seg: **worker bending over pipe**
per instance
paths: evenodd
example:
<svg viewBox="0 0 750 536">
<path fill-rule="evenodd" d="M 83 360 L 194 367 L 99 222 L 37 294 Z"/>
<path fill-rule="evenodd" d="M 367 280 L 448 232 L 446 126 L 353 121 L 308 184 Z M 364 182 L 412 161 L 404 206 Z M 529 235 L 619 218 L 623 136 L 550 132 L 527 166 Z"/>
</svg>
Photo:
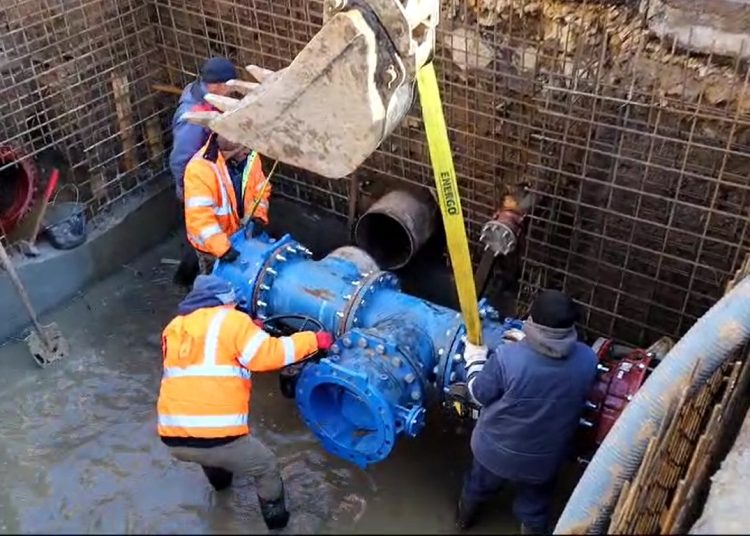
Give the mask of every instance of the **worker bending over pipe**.
<svg viewBox="0 0 750 536">
<path fill-rule="evenodd" d="M 211 485 L 218 491 L 229 488 L 235 473 L 244 473 L 255 480 L 262 516 L 269 529 L 284 528 L 290 515 L 286 509 L 283 484 L 275 456 L 260 440 L 250 435 L 248 424 L 251 389 L 251 373 L 274 371 L 305 359 L 320 350 L 328 350 L 333 342 L 330 333 L 303 331 L 284 338 L 271 337 L 245 314 L 235 309 L 236 299 L 230 284 L 214 276 L 197 276 L 192 290 L 178 306 L 178 315 L 166 327 L 162 336 L 164 367 L 157 407 L 158 413 L 158 433 L 175 459 L 200 464 Z"/>
<path fill-rule="evenodd" d="M 268 222 L 268 212 L 271 187 L 262 169 L 261 158 L 255 151 L 250 152 L 241 146 L 213 133 L 205 145 L 195 154 L 186 167 L 185 178 L 185 219 L 189 241 L 197 251 L 202 274 L 210 273 L 217 258 L 230 263 L 238 258 L 239 254 L 232 246 L 229 237 L 243 226 L 250 230 L 252 237 L 258 236 Z M 247 221 L 252 221 L 254 225 L 246 226 Z"/>
<path fill-rule="evenodd" d="M 503 487 L 511 484 L 515 489 L 513 510 L 520 523 L 523 534 L 541 534 L 549 532 L 549 510 L 558 471 L 567 457 L 582 412 L 596 376 L 597 357 L 590 347 L 579 341 L 575 327 L 577 312 L 574 302 L 560 291 L 545 290 L 536 297 L 523 327 L 523 336 L 518 342 L 500 345 L 488 361 L 486 349 L 468 344 L 464 355 L 469 395 L 482 408 L 471 438 L 473 461 L 467 473 L 458 506 L 456 522 L 459 529 L 467 529 L 474 523 L 480 505 Z"/>
</svg>

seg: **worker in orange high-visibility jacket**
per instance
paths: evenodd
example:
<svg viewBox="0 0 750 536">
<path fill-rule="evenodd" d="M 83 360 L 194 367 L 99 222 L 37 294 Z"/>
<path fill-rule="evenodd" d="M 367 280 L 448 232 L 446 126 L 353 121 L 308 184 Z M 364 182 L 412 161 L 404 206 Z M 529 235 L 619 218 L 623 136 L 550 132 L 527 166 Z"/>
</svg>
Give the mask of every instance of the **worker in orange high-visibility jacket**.
<svg viewBox="0 0 750 536">
<path fill-rule="evenodd" d="M 184 199 L 185 219 L 189 241 L 198 252 L 202 273 L 209 273 L 217 257 L 228 262 L 236 260 L 239 254 L 230 244 L 230 236 L 242 227 L 246 227 L 252 237 L 258 236 L 268 223 L 268 214 L 271 185 L 263 171 L 260 155 L 253 151 L 249 155 L 246 149 L 214 133 L 209 138 L 206 144 L 195 154 L 186 167 L 184 181 Z"/>
<path fill-rule="evenodd" d="M 164 367 L 157 407 L 158 411 L 158 433 L 175 459 L 200 464 L 210 483 L 218 491 L 230 486 L 235 473 L 245 474 L 254 479 L 263 517 L 269 529 L 281 528 L 287 525 L 289 515 L 285 505 L 284 488 L 275 456 L 262 442 L 252 435 L 248 422 L 252 386 L 251 373 L 275 371 L 306 358 L 320 350 L 328 350 L 333 342 L 329 332 L 300 332 L 287 337 L 276 338 L 269 335 L 247 315 L 237 310 L 233 288 L 228 283 L 213 275 L 201 275 L 196 278 L 192 290 L 179 305 L 178 314 L 165 328 L 162 337 Z"/>
</svg>

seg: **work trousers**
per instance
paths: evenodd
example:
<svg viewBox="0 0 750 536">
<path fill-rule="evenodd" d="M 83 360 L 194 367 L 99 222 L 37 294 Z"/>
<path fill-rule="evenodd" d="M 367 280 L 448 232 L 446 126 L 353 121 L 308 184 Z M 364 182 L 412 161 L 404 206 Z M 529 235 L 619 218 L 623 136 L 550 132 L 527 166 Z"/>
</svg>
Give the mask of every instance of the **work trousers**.
<svg viewBox="0 0 750 536">
<path fill-rule="evenodd" d="M 474 459 L 470 468 L 465 477 L 462 496 L 466 500 L 477 504 L 487 501 L 503 488 L 509 485 L 514 488 L 513 512 L 515 517 L 527 528 L 533 533 L 543 533 L 548 531 L 549 513 L 555 486 L 555 480 L 541 484 L 533 484 L 522 482 L 514 482 L 499 476 L 490 471 Z"/>
<path fill-rule="evenodd" d="M 199 260 L 196 252 L 192 245 L 187 238 L 184 216 L 184 209 L 181 202 L 178 198 L 179 205 L 179 226 L 178 231 L 180 239 L 180 254 L 181 260 L 179 266 L 175 272 L 173 280 L 175 284 L 185 287 L 191 287 L 195 278 L 199 273 Z"/>
<path fill-rule="evenodd" d="M 254 480 L 258 496 L 262 499 L 268 501 L 275 501 L 281 498 L 283 491 L 282 482 L 277 460 L 272 451 L 259 440 L 252 436 L 245 435 L 229 443 L 218 446 L 205 448 L 193 447 L 169 447 L 170 453 L 173 457 L 181 461 L 196 463 L 202 466 L 205 473 L 214 487 L 222 488 L 228 486 L 233 474 L 244 474 Z M 217 483 L 226 485 L 217 486 Z"/>
</svg>

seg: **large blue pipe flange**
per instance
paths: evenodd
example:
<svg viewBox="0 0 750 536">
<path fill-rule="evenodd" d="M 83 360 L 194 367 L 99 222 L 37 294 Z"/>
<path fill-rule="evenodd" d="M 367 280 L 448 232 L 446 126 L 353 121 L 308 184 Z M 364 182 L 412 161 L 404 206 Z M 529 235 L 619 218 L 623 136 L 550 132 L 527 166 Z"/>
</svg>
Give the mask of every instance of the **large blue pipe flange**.
<svg viewBox="0 0 750 536">
<path fill-rule="evenodd" d="M 287 234 L 277 241 L 264 234 L 256 239 L 246 239 L 242 231 L 231 236 L 231 243 L 240 255 L 239 259 L 232 263 L 217 261 L 213 269 L 213 274 L 231 283 L 234 287 L 240 308 L 246 311 L 254 311 L 253 298 L 256 286 L 264 273 L 264 268 L 275 249 L 284 244 L 297 243 Z"/>
<path fill-rule="evenodd" d="M 378 387 L 379 382 L 373 384 L 367 374 L 355 371 L 348 366 L 338 364 L 334 358 L 326 358 L 317 363 L 308 365 L 304 368 L 297 385 L 296 401 L 302 417 L 308 427 L 318 438 L 326 450 L 361 467 L 386 459 L 394 445 L 397 432 L 393 407 Z"/>
<path fill-rule="evenodd" d="M 292 239 L 279 241 L 270 252 L 260 270 L 256 281 L 252 298 L 250 311 L 261 320 L 265 320 L 269 316 L 268 307 L 271 297 L 271 290 L 279 273 L 289 263 L 307 260 L 311 258 L 311 252 Z"/>
<path fill-rule="evenodd" d="M 425 418 L 424 402 L 427 388 L 415 359 L 403 350 L 404 341 L 408 340 L 414 353 L 431 352 L 411 326 L 401 326 L 399 338 L 389 326 L 366 330 L 355 330 L 348 332 L 336 342 L 329 357 L 305 366 L 297 383 L 295 399 L 303 419 L 328 451 L 351 461 L 362 467 L 382 460 L 390 453 L 399 435 L 415 436 L 422 430 Z"/>
<path fill-rule="evenodd" d="M 397 277 L 393 274 L 389 272 L 380 271 L 368 274 L 354 284 L 354 291 L 352 295 L 343 317 L 345 329 L 346 330 L 362 326 L 362 313 L 367 305 L 367 298 L 372 296 L 375 292 L 386 290 L 400 291 L 400 285 Z"/>
</svg>

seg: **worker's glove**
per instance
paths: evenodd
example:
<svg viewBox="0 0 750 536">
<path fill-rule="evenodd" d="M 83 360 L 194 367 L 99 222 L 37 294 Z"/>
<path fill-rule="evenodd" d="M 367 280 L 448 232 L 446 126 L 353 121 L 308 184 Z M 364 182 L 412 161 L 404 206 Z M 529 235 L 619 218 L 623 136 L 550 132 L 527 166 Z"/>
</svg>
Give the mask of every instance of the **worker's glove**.
<svg viewBox="0 0 750 536">
<path fill-rule="evenodd" d="M 485 364 L 487 359 L 488 351 L 487 347 L 483 345 L 475 345 L 466 340 L 465 345 L 464 354 L 465 368 L 467 379 L 469 379 L 481 370 Z"/>
<path fill-rule="evenodd" d="M 264 329 L 264 324 L 262 320 L 258 318 L 256 318 L 252 320 L 254 324 L 260 328 L 260 329 Z"/>
<path fill-rule="evenodd" d="M 230 247 L 228 251 L 221 256 L 220 258 L 223 262 L 227 262 L 229 263 L 233 262 L 238 259 L 240 255 L 238 251 L 232 247 Z"/>
<path fill-rule="evenodd" d="M 255 238 L 259 236 L 263 233 L 265 226 L 264 222 L 259 218 L 255 217 L 251 218 L 246 226 L 246 230 L 245 234 L 246 238 Z"/>
<path fill-rule="evenodd" d="M 469 392 L 467 382 L 456 382 L 449 385 L 448 390 L 446 394 L 448 399 L 451 401 L 456 401 L 464 403 L 468 403 L 471 399 L 471 396 Z"/>
<path fill-rule="evenodd" d="M 448 390 L 445 397 L 446 405 L 454 410 L 459 417 L 466 418 L 470 416 L 472 407 L 472 399 L 466 382 L 457 382 L 448 386 Z"/>
<path fill-rule="evenodd" d="M 333 343 L 333 337 L 331 333 L 322 331 L 316 333 L 317 345 L 319 350 L 328 351 L 331 347 Z"/>
</svg>

